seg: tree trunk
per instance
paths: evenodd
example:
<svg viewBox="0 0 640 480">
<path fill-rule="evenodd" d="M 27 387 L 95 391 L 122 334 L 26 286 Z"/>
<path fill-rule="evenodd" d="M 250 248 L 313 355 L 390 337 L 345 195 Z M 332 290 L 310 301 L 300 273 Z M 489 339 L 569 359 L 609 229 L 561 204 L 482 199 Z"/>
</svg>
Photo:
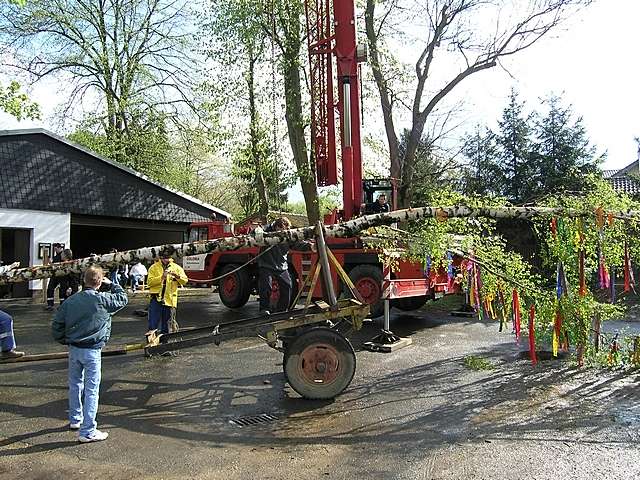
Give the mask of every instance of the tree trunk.
<svg viewBox="0 0 640 480">
<path fill-rule="evenodd" d="M 162 255 L 169 254 L 176 259 L 186 256 L 236 250 L 241 248 L 267 246 L 287 243 L 291 244 L 314 238 L 315 226 L 278 232 L 263 234 L 228 237 L 201 242 L 178 244 L 170 244 L 102 255 L 42 266 L 36 266 L 13 270 L 0 275 L 0 285 L 83 272 L 89 265 L 97 265 L 107 268 L 122 264 L 155 261 Z M 539 216 L 576 217 L 593 218 L 594 212 L 562 208 L 536 207 L 508 207 L 474 208 L 466 206 L 448 206 L 438 207 L 428 206 L 358 217 L 354 219 L 334 225 L 326 226 L 324 236 L 337 238 L 352 237 L 373 226 L 390 225 L 400 222 L 413 221 L 429 218 L 441 219 L 467 217 L 512 218 L 531 218 Z M 640 219 L 640 211 L 627 211 L 609 212 L 617 219 Z"/>
<path fill-rule="evenodd" d="M 302 12 L 301 8 L 292 8 L 280 13 L 279 20 L 282 24 L 283 38 L 280 39 L 282 47 L 283 57 L 281 66 L 284 79 L 284 86 L 286 109 L 285 114 L 289 139 L 304 197 L 308 220 L 310 224 L 315 224 L 320 218 L 318 195 L 315 174 L 315 169 L 309 158 L 304 131 L 303 111 L 302 106 L 299 58 L 302 44 L 300 35 L 301 27 L 300 19 Z"/>
<path fill-rule="evenodd" d="M 365 15 L 365 23 L 367 40 L 369 45 L 370 57 L 370 62 L 374 78 L 380 97 L 383 115 L 383 119 L 389 148 L 390 166 L 390 177 L 396 179 L 401 179 L 402 175 L 402 159 L 400 158 L 399 141 L 395 129 L 393 119 L 393 106 L 390 97 L 387 83 L 381 71 L 380 60 L 376 31 L 374 23 L 374 17 L 376 0 L 367 0 Z"/>
<path fill-rule="evenodd" d="M 257 191 L 259 206 L 259 213 L 266 221 L 269 209 L 269 205 L 266 186 L 262 168 L 262 161 L 261 154 L 258 147 L 259 139 L 259 118 L 256 106 L 255 97 L 255 65 L 256 59 L 251 51 L 249 53 L 249 61 L 247 75 L 247 80 L 249 100 L 250 126 L 249 125 L 250 137 L 250 148 L 255 170 L 255 184 Z"/>
</svg>

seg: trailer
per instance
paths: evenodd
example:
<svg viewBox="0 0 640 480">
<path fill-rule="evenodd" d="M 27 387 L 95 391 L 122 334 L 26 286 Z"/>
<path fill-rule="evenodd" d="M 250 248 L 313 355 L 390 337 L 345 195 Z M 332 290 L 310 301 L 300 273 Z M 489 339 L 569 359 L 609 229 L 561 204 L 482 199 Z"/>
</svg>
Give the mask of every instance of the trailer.
<svg viewBox="0 0 640 480">
<path fill-rule="evenodd" d="M 283 353 L 283 372 L 291 387 L 305 399 L 330 399 L 342 393 L 351 383 L 356 367 L 356 358 L 354 350 L 346 335 L 352 331 L 360 329 L 369 312 L 369 307 L 353 299 L 340 300 L 333 308 L 325 302 L 319 301 L 305 307 L 284 312 L 236 320 L 225 324 L 217 324 L 166 334 L 158 334 L 155 330 L 146 334 L 147 342 L 144 348 L 146 356 L 152 356 L 200 345 L 215 344 L 241 337 L 257 336 L 263 339 L 268 346 Z"/>
</svg>

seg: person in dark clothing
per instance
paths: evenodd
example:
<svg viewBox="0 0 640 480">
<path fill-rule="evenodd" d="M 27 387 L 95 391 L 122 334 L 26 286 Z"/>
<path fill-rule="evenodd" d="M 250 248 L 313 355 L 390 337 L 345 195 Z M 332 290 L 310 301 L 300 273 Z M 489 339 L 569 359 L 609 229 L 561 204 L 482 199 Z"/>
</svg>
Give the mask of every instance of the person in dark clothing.
<svg viewBox="0 0 640 480">
<path fill-rule="evenodd" d="M 378 197 L 376 202 L 370 205 L 371 212 L 375 214 L 380 213 L 386 213 L 390 211 L 390 208 L 386 198 L 386 194 L 381 193 Z"/>
<path fill-rule="evenodd" d="M 128 281 L 128 265 L 116 265 L 110 269 L 109 274 L 109 278 L 111 282 L 119 284 L 124 287 Z M 113 247 L 110 251 L 110 253 L 116 253 L 119 251 Z"/>
<path fill-rule="evenodd" d="M 60 305 L 69 297 L 74 294 L 78 292 L 80 281 L 79 274 L 71 274 L 60 278 L 59 283 L 59 289 Z M 64 249 L 61 257 L 63 262 L 69 261 L 73 259 L 72 249 Z"/>
<path fill-rule="evenodd" d="M 54 306 L 55 290 L 60 284 L 61 278 L 54 276 L 49 279 L 47 290 L 47 310 L 53 310 Z M 62 254 L 64 250 L 64 245 L 59 243 L 53 243 L 53 249 L 54 253 L 51 259 L 51 263 L 58 263 L 62 261 Z M 62 294 L 59 295 L 62 297 Z"/>
<path fill-rule="evenodd" d="M 291 247 L 287 244 L 280 244 L 260 249 L 264 254 L 257 259 L 259 278 L 258 277 L 259 303 L 259 311 L 265 313 L 270 313 L 270 306 L 272 287 L 274 281 L 278 282 L 278 288 L 279 296 L 275 311 L 284 311 L 288 310 L 291 300 L 292 280 L 288 270 L 288 253 Z M 265 233 L 277 232 L 287 230 L 292 226 L 289 219 L 285 217 L 280 217 L 271 224 L 264 228 Z M 300 242 L 292 247 L 297 250 L 306 250 L 313 249 L 311 242 Z"/>
</svg>

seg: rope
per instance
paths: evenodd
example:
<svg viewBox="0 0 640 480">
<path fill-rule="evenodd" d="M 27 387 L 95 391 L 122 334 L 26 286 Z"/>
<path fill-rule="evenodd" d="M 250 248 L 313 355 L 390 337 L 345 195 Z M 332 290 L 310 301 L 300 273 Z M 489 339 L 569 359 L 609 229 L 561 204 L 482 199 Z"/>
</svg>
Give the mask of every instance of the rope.
<svg viewBox="0 0 640 480">
<path fill-rule="evenodd" d="M 228 272 L 223 275 L 209 279 L 201 280 L 196 279 L 188 278 L 189 282 L 196 283 L 211 283 L 217 281 L 235 273 L 253 262 L 265 254 L 275 246 L 272 245 L 265 250 L 261 252 L 256 256 L 250 259 L 250 260 L 236 268 Z"/>
</svg>

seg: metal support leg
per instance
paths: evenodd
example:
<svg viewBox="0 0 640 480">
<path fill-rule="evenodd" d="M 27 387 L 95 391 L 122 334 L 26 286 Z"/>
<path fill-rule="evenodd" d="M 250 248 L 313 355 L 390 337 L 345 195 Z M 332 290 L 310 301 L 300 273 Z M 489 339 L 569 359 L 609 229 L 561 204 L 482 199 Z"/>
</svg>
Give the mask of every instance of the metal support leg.
<svg viewBox="0 0 640 480">
<path fill-rule="evenodd" d="M 333 284 L 327 253 L 327 247 L 324 239 L 322 222 L 318 221 L 316 227 L 316 241 L 319 259 L 319 263 L 321 267 L 321 273 L 324 283 L 324 290 L 327 297 L 326 299 L 332 310 L 337 310 L 337 300 Z"/>
<path fill-rule="evenodd" d="M 388 298 L 384 300 L 384 330 L 386 331 L 390 331 L 390 301 Z"/>
<path fill-rule="evenodd" d="M 390 300 L 387 295 L 384 300 L 384 324 L 383 329 L 380 334 L 375 337 L 370 341 L 364 344 L 364 348 L 371 351 L 388 353 L 410 345 L 412 342 L 411 338 L 405 338 L 397 336 L 390 331 Z M 388 271 L 386 275 L 386 280 L 390 281 L 390 276 Z"/>
</svg>

